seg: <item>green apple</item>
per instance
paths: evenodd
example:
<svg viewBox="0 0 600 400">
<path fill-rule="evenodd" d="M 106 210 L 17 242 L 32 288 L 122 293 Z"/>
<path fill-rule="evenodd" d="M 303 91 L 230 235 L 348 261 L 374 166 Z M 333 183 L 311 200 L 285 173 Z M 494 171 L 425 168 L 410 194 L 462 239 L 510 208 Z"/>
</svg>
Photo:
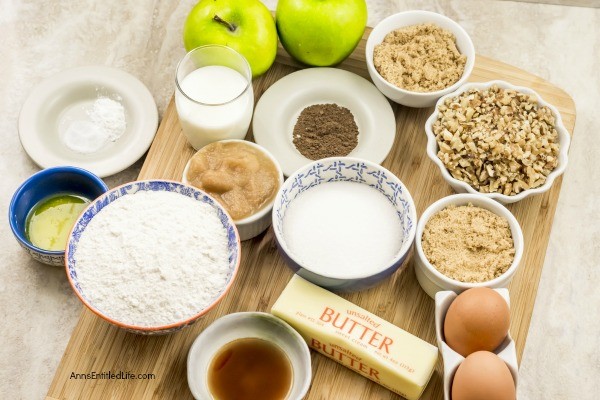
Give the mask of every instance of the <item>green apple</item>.
<svg viewBox="0 0 600 400">
<path fill-rule="evenodd" d="M 245 57 L 249 63 L 252 70 L 253 78 L 267 71 L 274 61 L 277 49 L 277 33 L 272 13 L 258 0 L 201 0 L 190 12 L 184 24 L 183 35 L 185 49 L 189 51 L 199 46 L 211 44 L 218 44 L 227 46 L 237 51 Z"/>
<path fill-rule="evenodd" d="M 279 0 L 276 11 L 276 24 L 280 40 L 288 53 L 299 61 L 312 66 L 331 66 L 339 63 L 349 56 L 358 44 L 365 30 L 367 19 L 367 8 L 365 0 Z"/>
</svg>

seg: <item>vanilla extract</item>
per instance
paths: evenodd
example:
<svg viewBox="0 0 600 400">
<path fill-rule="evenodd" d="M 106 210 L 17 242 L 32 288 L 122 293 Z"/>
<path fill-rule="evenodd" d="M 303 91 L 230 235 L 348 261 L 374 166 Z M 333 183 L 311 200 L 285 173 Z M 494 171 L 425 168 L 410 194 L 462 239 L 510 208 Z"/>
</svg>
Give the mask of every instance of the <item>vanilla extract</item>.
<svg viewBox="0 0 600 400">
<path fill-rule="evenodd" d="M 275 344 L 259 338 L 243 338 L 232 341 L 221 348 L 213 359 L 209 367 L 208 378 L 209 390 L 216 400 L 280 400 L 286 398 L 291 387 L 293 374 L 290 360 L 283 350 Z"/>
</svg>

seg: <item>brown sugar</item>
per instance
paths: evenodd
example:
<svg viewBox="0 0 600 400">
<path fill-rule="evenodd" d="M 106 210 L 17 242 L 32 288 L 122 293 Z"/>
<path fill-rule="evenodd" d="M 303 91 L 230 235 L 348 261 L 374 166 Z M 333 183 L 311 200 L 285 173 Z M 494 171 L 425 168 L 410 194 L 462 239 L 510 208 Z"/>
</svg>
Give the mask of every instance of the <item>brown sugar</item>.
<svg viewBox="0 0 600 400">
<path fill-rule="evenodd" d="M 337 156 L 346 156 L 357 146 L 359 131 L 351 111 L 336 104 L 316 104 L 303 109 L 294 127 L 293 134 L 293 142 L 297 150 L 306 157 L 313 160 Z"/>
<path fill-rule="evenodd" d="M 425 226 L 422 237 L 422 248 L 427 259 L 434 268 L 447 277 L 463 282 L 485 282 L 496 278 L 508 270 L 514 259 L 515 253 L 513 240 L 508 220 L 488 210 L 470 204 L 466 206 L 458 206 L 451 205 L 431 217 Z"/>
<path fill-rule="evenodd" d="M 403 89 L 416 92 L 430 92 L 444 89 L 456 83 L 462 76 L 466 63 L 466 56 L 461 54 L 456 45 L 456 39 L 453 33 L 434 24 L 428 23 L 404 27 L 393 31 L 386 35 L 382 43 L 375 46 L 373 60 L 375 68 L 386 81 Z"/>
</svg>

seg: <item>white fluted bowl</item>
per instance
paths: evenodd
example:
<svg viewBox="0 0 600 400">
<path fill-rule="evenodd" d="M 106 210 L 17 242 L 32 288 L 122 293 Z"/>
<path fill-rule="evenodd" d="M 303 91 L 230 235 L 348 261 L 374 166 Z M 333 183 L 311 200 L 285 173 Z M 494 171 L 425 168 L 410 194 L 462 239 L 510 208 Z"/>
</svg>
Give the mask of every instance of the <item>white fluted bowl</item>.
<svg viewBox="0 0 600 400">
<path fill-rule="evenodd" d="M 513 203 L 522 200 L 531 195 L 540 194 L 549 190 L 556 178 L 563 174 L 567 166 L 568 158 L 568 152 L 570 144 L 570 135 L 564 125 L 560 114 L 556 108 L 547 102 L 536 92 L 528 87 L 516 86 L 504 81 L 495 80 L 483 83 L 468 83 L 462 86 L 457 90 L 442 97 L 438 101 L 434 111 L 425 123 L 425 129 L 427 136 L 427 155 L 439 168 L 443 177 L 454 190 L 458 193 L 467 193 L 478 194 L 495 200 L 503 204 Z M 437 155 L 439 148 L 432 126 L 439 116 L 439 107 L 443 104 L 446 99 L 456 97 L 465 92 L 472 89 L 483 90 L 490 89 L 494 84 L 501 88 L 515 90 L 519 92 L 536 96 L 540 106 L 547 106 L 552 112 L 555 118 L 555 127 L 557 131 L 559 139 L 559 146 L 558 165 L 546 178 L 545 183 L 539 187 L 525 190 L 515 195 L 510 196 L 499 193 L 481 193 L 467 183 L 452 177 L 447 169 Z"/>
</svg>

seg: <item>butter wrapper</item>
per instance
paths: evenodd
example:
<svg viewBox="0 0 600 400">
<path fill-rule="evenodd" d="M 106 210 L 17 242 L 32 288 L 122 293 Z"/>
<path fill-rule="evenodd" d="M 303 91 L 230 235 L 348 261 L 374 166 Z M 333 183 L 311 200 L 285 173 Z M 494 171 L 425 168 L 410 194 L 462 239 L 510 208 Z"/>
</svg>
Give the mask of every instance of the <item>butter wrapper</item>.
<svg viewBox="0 0 600 400">
<path fill-rule="evenodd" d="M 420 397 L 431 377 L 437 361 L 438 353 L 437 347 L 405 331 L 340 297 L 299 277 L 294 275 L 272 308 L 271 312 L 291 325 L 301 334 L 311 348 L 396 393 L 410 400 L 415 400 Z"/>
</svg>

